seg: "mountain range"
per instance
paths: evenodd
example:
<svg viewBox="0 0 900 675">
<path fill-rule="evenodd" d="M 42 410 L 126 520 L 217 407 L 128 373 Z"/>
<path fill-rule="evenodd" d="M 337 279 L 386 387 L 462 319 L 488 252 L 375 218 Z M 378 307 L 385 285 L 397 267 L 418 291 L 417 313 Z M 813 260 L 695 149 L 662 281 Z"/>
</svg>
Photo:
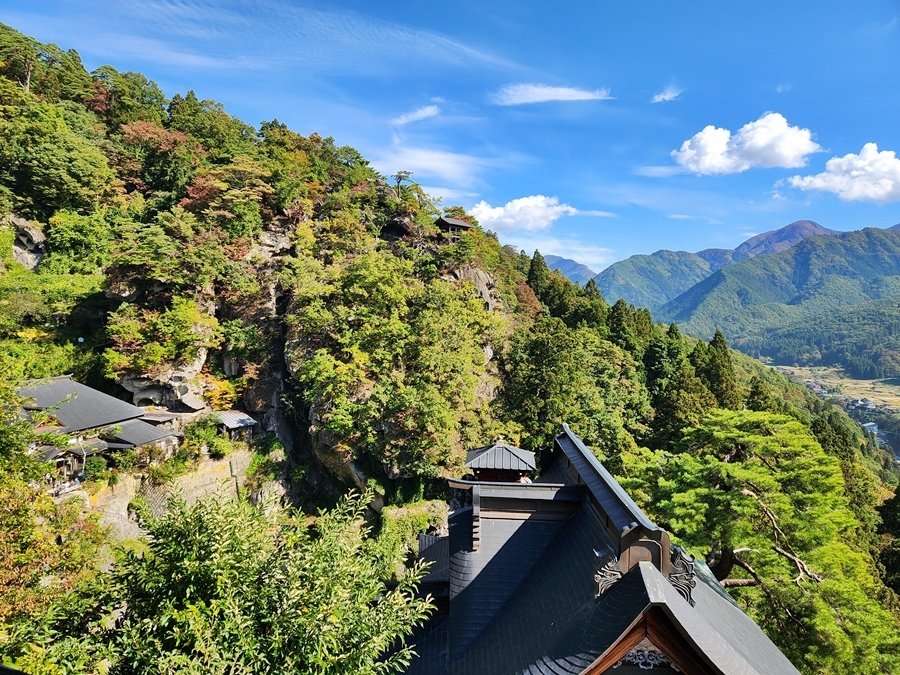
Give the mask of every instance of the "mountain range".
<svg viewBox="0 0 900 675">
<path fill-rule="evenodd" d="M 649 307 L 657 321 L 678 323 L 685 332 L 706 340 L 716 329 L 722 329 L 734 346 L 748 354 L 782 364 L 837 365 L 853 376 L 863 378 L 900 376 L 900 224 L 886 229 L 872 228 L 842 233 L 803 219 L 779 229 L 756 235 L 734 249 L 708 249 L 696 252 L 662 250 L 650 255 L 638 255 L 614 264 L 594 278 L 610 304 L 621 297 L 633 305 Z M 569 269 L 564 258 L 556 269 Z"/>
<path fill-rule="evenodd" d="M 653 316 L 658 320 L 677 323 L 685 332 L 704 338 L 721 328 L 737 348 L 756 356 L 763 356 L 783 364 L 838 365 L 857 377 L 887 377 L 900 375 L 900 227 L 887 229 L 869 228 L 863 230 L 808 238 L 780 252 L 754 257 L 723 267 L 658 309 Z"/>
<path fill-rule="evenodd" d="M 696 252 L 661 250 L 649 255 L 636 255 L 612 265 L 604 270 L 595 277 L 596 283 L 605 297 L 612 303 L 621 298 L 636 306 L 647 307 L 654 313 L 667 303 L 727 265 L 754 257 L 783 251 L 812 236 L 833 235 L 839 233 L 808 220 L 799 220 L 779 229 L 756 235 L 732 250 L 728 249 L 711 248 Z"/>
</svg>

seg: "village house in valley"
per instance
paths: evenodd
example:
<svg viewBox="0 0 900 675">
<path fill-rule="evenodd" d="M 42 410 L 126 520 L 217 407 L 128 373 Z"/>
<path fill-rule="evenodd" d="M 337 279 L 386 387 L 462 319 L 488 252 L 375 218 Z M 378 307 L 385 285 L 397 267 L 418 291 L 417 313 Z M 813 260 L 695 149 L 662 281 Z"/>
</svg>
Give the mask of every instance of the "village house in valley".
<svg viewBox="0 0 900 675">
<path fill-rule="evenodd" d="M 738 606 L 703 563 L 671 543 L 668 532 L 650 521 L 590 450 L 566 425 L 540 459 L 541 473 L 533 482 L 519 482 L 526 468 L 535 469 L 532 454 L 500 443 L 469 453 L 475 480 L 450 480 L 456 498 L 447 536 L 420 536 L 420 556 L 432 563 L 421 589 L 436 598 L 437 611 L 415 638 L 416 657 L 406 672 L 410 675 L 593 675 L 601 673 L 635 673 L 650 670 L 696 674 L 787 675 L 798 672 L 755 623 Z"/>
</svg>

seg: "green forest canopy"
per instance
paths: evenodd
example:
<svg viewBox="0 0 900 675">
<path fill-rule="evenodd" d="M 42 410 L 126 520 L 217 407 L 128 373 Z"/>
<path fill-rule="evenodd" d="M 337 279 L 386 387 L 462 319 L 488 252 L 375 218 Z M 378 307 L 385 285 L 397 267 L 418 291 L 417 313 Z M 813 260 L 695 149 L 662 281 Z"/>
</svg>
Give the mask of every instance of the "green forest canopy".
<svg viewBox="0 0 900 675">
<path fill-rule="evenodd" d="M 899 533 L 880 525 L 876 508 L 897 481 L 883 455 L 842 413 L 729 349 L 722 333 L 708 343 L 694 341 L 621 300 L 610 307 L 592 282 L 580 288 L 546 267 L 544 260 L 503 246 L 459 207 L 442 208 L 405 174 L 390 180 L 376 173 L 358 152 L 315 134 L 303 136 L 274 120 L 253 128 L 191 92 L 168 98 L 147 78 L 106 66 L 87 74 L 77 56 L 0 27 L 0 211 L 37 221 L 46 236 L 46 257 L 35 270 L 14 262 L 11 229 L 0 240 L 0 364 L 9 380 L 67 373 L 111 391 L 124 376 L 151 375 L 203 355 L 209 376 L 224 378 L 224 359 L 240 361 L 244 375 L 229 379 L 239 395 L 266 373 L 283 375 L 287 402 L 328 470 L 349 482 L 360 473 L 391 502 L 439 491 L 442 477 L 461 474 L 465 449 L 500 435 L 533 449 L 547 444 L 563 420 L 571 424 L 633 492 L 637 501 L 695 553 L 717 565 L 722 577 L 746 581 L 733 592 L 764 628 L 807 672 L 846 672 L 857 655 L 873 672 L 897 670 L 898 601 L 882 579 Z M 193 523 L 202 532 L 219 532 L 222 518 L 259 524 L 223 538 L 229 554 L 254 548 L 254 555 L 227 558 L 235 565 L 263 565 L 270 553 L 292 570 L 312 546 L 299 531 L 285 541 L 266 529 L 265 515 L 247 506 L 176 508 L 170 518 L 154 525 L 159 547 L 125 560 L 91 586 L 60 569 L 61 586 L 46 588 L 20 573 L 31 563 L 25 554 L 34 523 L 53 528 L 81 515 L 60 513 L 46 520 L 47 499 L 27 486 L 22 432 L 11 397 L 4 420 L 4 485 L 18 486 L 11 498 L 23 520 L 7 521 L 3 535 L 19 539 L 2 562 L 6 577 L 27 579 L 26 588 L 0 586 L 6 607 L 17 606 L 19 594 L 37 594 L 26 611 L 3 616 L 6 655 L 58 661 L 57 635 L 72 635 L 89 670 L 102 658 L 118 664 L 168 659 L 179 668 L 199 667 L 186 653 L 202 650 L 205 658 L 278 658 L 278 644 L 222 643 L 208 628 L 223 609 L 219 595 L 178 607 L 134 600 L 152 559 L 176 566 L 189 551 L 163 548 Z M 407 632 L 423 608 L 413 603 L 372 618 L 363 611 L 377 588 L 366 579 L 331 642 L 317 651 L 316 672 L 366 672 L 394 638 Z M 227 620 L 255 622 L 278 589 L 234 585 L 218 589 L 234 601 Z M 356 652 L 342 641 L 347 625 L 369 626 L 383 620 L 389 626 Z M 441 212 L 476 225 L 456 243 L 443 239 L 432 224 Z M 356 533 L 340 545 L 366 546 L 346 505 L 333 522 Z M 109 629 L 102 616 L 125 602 L 130 607 L 121 631 Z M 79 549 L 89 560 L 97 548 L 89 519 Z M 289 645 L 307 618 L 301 611 L 283 635 Z M 153 626 L 153 640 L 137 645 L 139 622 Z M 60 606 L 93 608 L 74 617 Z M 328 661 L 352 656 L 353 668 Z"/>
</svg>

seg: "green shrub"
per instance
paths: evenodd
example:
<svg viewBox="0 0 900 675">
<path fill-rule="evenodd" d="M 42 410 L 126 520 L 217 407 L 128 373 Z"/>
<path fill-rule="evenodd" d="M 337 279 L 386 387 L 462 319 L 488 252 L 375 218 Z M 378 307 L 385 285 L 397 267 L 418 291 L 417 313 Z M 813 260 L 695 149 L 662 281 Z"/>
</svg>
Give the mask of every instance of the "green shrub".
<svg viewBox="0 0 900 675">
<path fill-rule="evenodd" d="M 99 455 L 94 455 L 85 460 L 83 472 L 86 481 L 102 480 L 106 479 L 108 475 L 107 460 L 103 457 Z"/>
</svg>

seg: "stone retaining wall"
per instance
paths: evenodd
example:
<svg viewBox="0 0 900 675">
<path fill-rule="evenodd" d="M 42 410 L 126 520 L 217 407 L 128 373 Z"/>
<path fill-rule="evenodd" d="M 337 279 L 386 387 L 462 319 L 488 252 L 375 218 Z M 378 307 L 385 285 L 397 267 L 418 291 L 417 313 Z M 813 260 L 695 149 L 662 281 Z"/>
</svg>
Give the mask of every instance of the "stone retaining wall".
<svg viewBox="0 0 900 675">
<path fill-rule="evenodd" d="M 84 499 L 91 510 L 99 513 L 103 524 L 110 528 L 115 539 L 127 539 L 141 536 L 143 532 L 127 508 L 135 497 L 140 496 L 147 502 L 153 515 L 158 517 L 165 514 L 169 494 L 175 491 L 190 505 L 205 497 L 214 496 L 226 501 L 236 500 L 245 481 L 248 468 L 253 455 L 249 450 L 238 450 L 219 460 L 206 459 L 199 462 L 194 470 L 175 479 L 168 485 L 156 485 L 142 477 L 122 475 L 116 485 L 105 487 L 90 495 L 83 491 L 71 493 Z"/>
</svg>

